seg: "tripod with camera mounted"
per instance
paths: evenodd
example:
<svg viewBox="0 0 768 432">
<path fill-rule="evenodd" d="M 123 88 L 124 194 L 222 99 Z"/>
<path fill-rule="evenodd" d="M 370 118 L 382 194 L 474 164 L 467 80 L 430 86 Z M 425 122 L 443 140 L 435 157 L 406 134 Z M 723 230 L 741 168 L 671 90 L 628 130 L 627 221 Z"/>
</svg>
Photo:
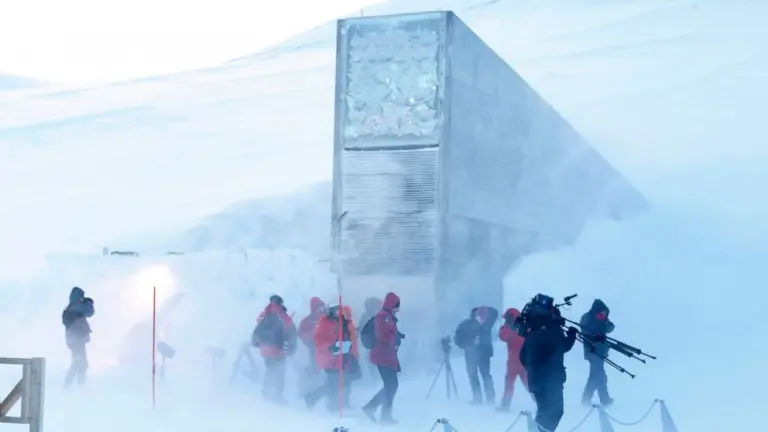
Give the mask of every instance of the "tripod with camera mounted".
<svg viewBox="0 0 768 432">
<path fill-rule="evenodd" d="M 443 354 L 443 360 L 435 376 L 427 394 L 426 397 L 428 400 L 442 372 L 445 374 L 446 395 L 447 399 L 451 399 L 451 397 L 458 397 L 457 387 L 450 359 L 451 348 L 450 337 L 448 336 L 441 339 L 441 347 Z"/>
</svg>

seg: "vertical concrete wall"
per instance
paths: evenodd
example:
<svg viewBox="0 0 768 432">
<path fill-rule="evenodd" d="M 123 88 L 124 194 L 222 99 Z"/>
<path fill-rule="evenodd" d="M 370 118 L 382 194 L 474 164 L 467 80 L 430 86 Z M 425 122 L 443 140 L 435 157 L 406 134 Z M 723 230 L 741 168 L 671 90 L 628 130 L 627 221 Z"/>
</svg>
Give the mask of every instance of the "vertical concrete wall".
<svg viewBox="0 0 768 432">
<path fill-rule="evenodd" d="M 502 308 L 503 278 L 508 270 L 525 255 L 574 243 L 589 218 L 619 215 L 631 203 L 642 201 L 641 195 L 505 62 L 452 12 L 433 12 L 418 14 L 357 18 L 340 21 L 338 29 L 333 219 L 348 212 L 334 232 L 342 259 L 342 277 L 356 294 L 382 295 L 383 287 L 392 288 L 421 305 L 430 303 L 443 318 L 441 328 L 446 331 L 473 306 L 487 304 Z"/>
<path fill-rule="evenodd" d="M 334 174 L 333 221 L 346 214 L 334 227 L 334 238 L 338 250 L 343 292 L 348 301 L 360 304 L 366 296 L 382 296 L 389 290 L 397 291 L 402 296 L 404 308 L 433 301 L 433 285 L 438 263 L 439 235 L 439 147 L 443 132 L 444 54 L 442 13 L 431 12 L 393 17 L 371 17 L 342 20 L 338 22 Z"/>
</svg>

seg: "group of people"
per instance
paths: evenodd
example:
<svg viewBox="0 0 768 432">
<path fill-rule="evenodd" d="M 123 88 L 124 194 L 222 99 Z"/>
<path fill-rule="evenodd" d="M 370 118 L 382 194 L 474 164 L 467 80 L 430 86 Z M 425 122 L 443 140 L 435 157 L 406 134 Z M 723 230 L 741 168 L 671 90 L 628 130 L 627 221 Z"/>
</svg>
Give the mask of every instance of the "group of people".
<svg viewBox="0 0 768 432">
<path fill-rule="evenodd" d="M 347 305 L 328 306 L 318 298 L 310 299 L 310 313 L 301 322 L 297 329 L 281 297 L 274 294 L 258 318 L 250 343 L 258 348 L 266 366 L 262 392 L 269 401 L 283 402 L 287 358 L 295 353 L 299 340 L 307 348 L 311 360 L 307 371 L 312 374 L 324 374 L 322 384 L 306 393 L 303 398 L 310 409 L 325 398 L 327 410 L 334 411 L 349 405 L 351 383 L 362 377 L 362 366 L 381 377 L 382 387 L 361 410 L 372 420 L 384 424 L 396 424 L 392 414 L 393 403 L 399 384 L 400 363 L 397 352 L 405 335 L 398 330 L 397 317 L 400 307 L 400 298 L 394 293 L 388 293 L 382 301 L 371 297 L 365 304 L 365 311 L 358 322 L 363 324 L 359 331 Z M 518 377 L 537 405 L 536 419 L 542 430 L 555 431 L 564 412 L 563 386 L 566 380 L 564 356 L 574 345 L 578 329 L 571 327 L 564 332 L 560 324 L 554 321 L 535 326 L 522 336 L 514 324 L 520 313 L 519 309 L 509 308 L 502 316 L 503 321 L 497 336 L 508 347 L 504 390 L 498 410 L 509 411 Z M 466 370 L 472 392 L 472 404 L 495 404 L 496 396 L 490 365 L 493 354 L 493 329 L 498 317 L 498 310 L 492 307 L 482 306 L 471 309 L 469 317 L 457 326 L 453 342 L 464 351 Z M 90 340 L 91 328 L 87 320 L 95 314 L 94 301 L 78 286 L 70 291 L 69 303 L 62 313 L 66 344 L 72 354 L 72 362 L 65 378 L 65 387 L 84 383 L 88 365 L 86 345 Z M 589 364 L 589 376 L 582 395 L 582 403 L 589 406 L 596 391 L 603 407 L 614 403 L 608 392 L 604 363 L 610 347 L 598 342 L 584 344 L 584 357 Z M 606 335 L 616 328 L 609 318 L 610 309 L 598 298 L 579 322 L 581 335 Z M 368 350 L 367 356 L 361 357 L 361 350 Z"/>
<path fill-rule="evenodd" d="M 366 310 L 359 322 L 363 324 L 359 332 L 348 305 L 327 305 L 318 298 L 310 299 L 310 314 L 301 321 L 297 329 L 280 296 L 274 294 L 258 319 L 252 335 L 252 344 L 258 348 L 265 361 L 266 370 L 263 386 L 264 397 L 272 402 L 284 403 L 283 395 L 285 380 L 287 358 L 296 352 L 299 340 L 308 350 L 311 361 L 309 371 L 325 374 L 322 384 L 306 393 L 303 398 L 308 408 L 312 408 L 325 398 L 327 410 L 332 412 L 349 405 L 351 383 L 362 377 L 362 364 L 368 364 L 369 370 L 376 369 L 381 379 L 382 387 L 362 409 L 371 420 L 383 424 L 396 424 L 392 414 L 393 403 L 399 384 L 400 363 L 398 357 L 398 350 L 405 335 L 398 330 L 397 315 L 400 308 L 400 299 L 395 293 L 388 293 L 383 300 L 369 299 L 366 303 Z M 368 360 L 361 359 L 361 348 L 368 350 Z"/>
<path fill-rule="evenodd" d="M 520 313 L 519 309 L 511 308 L 503 314 L 503 321 L 497 337 L 506 344 L 508 352 L 504 393 L 498 411 L 509 411 L 517 379 L 521 380 L 524 387 L 532 396 L 537 405 L 536 419 L 542 430 L 555 431 L 564 413 L 563 385 L 566 381 L 564 355 L 573 348 L 579 329 L 571 327 L 564 333 L 560 323 L 552 321 L 534 327 L 526 334 L 519 334 L 515 323 Z M 472 404 L 495 403 L 494 383 L 490 371 L 490 363 L 493 352 L 492 330 L 499 312 L 493 308 L 484 306 L 471 309 L 469 318 L 459 324 L 455 332 L 454 343 L 464 351 L 466 368 L 473 395 Z M 597 391 L 601 405 L 608 406 L 614 403 L 608 392 L 604 360 L 608 357 L 609 346 L 599 342 L 584 344 L 584 358 L 589 362 L 589 376 L 582 395 L 582 403 L 590 406 L 593 395 Z M 615 327 L 608 317 L 610 311 L 603 301 L 596 299 L 589 311 L 582 316 L 579 324 L 581 334 L 589 337 L 610 334 Z"/>
<path fill-rule="evenodd" d="M 398 350 L 405 335 L 398 330 L 396 317 L 400 304 L 397 294 L 389 293 L 382 302 L 373 299 L 366 300 L 366 311 L 358 322 L 364 325 L 359 332 L 348 306 L 327 306 L 318 298 L 311 298 L 309 315 L 302 320 L 297 331 L 280 296 L 273 296 L 258 320 L 253 339 L 254 345 L 259 347 L 267 367 L 264 385 L 264 397 L 274 401 L 283 401 L 283 395 L 286 357 L 295 352 L 298 340 L 307 347 L 310 355 L 310 370 L 326 375 L 323 383 L 303 396 L 309 409 L 324 398 L 329 411 L 349 406 L 350 384 L 362 376 L 361 363 L 377 370 L 383 384 L 382 389 L 361 409 L 373 421 L 388 424 L 396 423 L 392 416 L 392 405 L 398 386 L 399 361 Z M 537 405 L 537 422 L 546 430 L 555 430 L 564 412 L 563 387 L 566 380 L 564 356 L 573 347 L 578 330 L 570 327 L 565 333 L 559 323 L 532 328 L 528 334 L 520 335 L 514 324 L 520 313 L 518 309 L 510 308 L 502 315 L 503 321 L 497 336 L 507 347 L 507 360 L 504 390 L 497 410 L 509 412 L 517 379 L 521 380 L 523 386 L 533 397 Z M 464 351 L 466 370 L 472 392 L 472 405 L 495 404 L 496 394 L 491 371 L 494 338 L 492 332 L 499 314 L 494 307 L 481 306 L 471 309 L 469 317 L 457 326 L 453 342 Z M 583 392 L 582 403 L 589 405 L 596 391 L 602 405 L 607 406 L 613 402 L 608 393 L 604 361 L 608 354 L 608 347 L 600 343 L 584 344 L 584 357 L 590 365 L 590 374 Z M 604 335 L 614 330 L 614 324 L 608 319 L 609 308 L 598 298 L 580 320 L 581 333 L 587 335 Z M 368 349 L 368 360 L 360 357 L 362 349 Z"/>
</svg>

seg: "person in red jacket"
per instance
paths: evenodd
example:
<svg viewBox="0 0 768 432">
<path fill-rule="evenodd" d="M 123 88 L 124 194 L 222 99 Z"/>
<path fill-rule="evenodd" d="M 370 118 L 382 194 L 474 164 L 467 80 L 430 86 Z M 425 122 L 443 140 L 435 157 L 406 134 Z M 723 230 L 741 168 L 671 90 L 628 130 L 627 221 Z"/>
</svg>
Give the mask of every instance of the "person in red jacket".
<svg viewBox="0 0 768 432">
<path fill-rule="evenodd" d="M 504 394 L 498 411 L 509 411 L 514 391 L 515 382 L 518 376 L 527 392 L 528 386 L 527 374 L 520 361 L 520 353 L 524 340 L 522 336 L 518 335 L 514 328 L 514 321 L 520 314 L 519 310 L 514 308 L 509 308 L 503 316 L 505 323 L 500 327 L 499 334 L 499 339 L 507 344 L 508 355 Z"/>
<path fill-rule="evenodd" d="M 287 356 L 295 354 L 297 334 L 294 322 L 288 314 L 282 298 L 277 295 L 273 295 L 268 304 L 257 320 L 257 324 L 252 335 L 252 344 L 260 349 L 260 353 L 265 362 L 266 369 L 263 384 L 263 394 L 266 400 L 278 403 L 286 403 L 283 394 L 285 382 Z"/>
<path fill-rule="evenodd" d="M 370 360 L 377 367 L 383 383 L 383 387 L 363 408 L 364 412 L 372 421 L 376 421 L 375 416 L 376 411 L 381 408 L 380 424 L 393 424 L 397 423 L 392 417 L 392 406 L 399 385 L 398 378 L 400 367 L 398 356 L 398 350 L 404 335 L 398 331 L 396 316 L 400 307 L 400 298 L 395 294 L 390 292 L 385 297 L 381 310 L 374 318 L 375 345 L 370 352 Z"/>
<path fill-rule="evenodd" d="M 316 354 L 314 338 L 315 328 L 323 316 L 326 306 L 324 302 L 317 297 L 310 298 L 310 311 L 308 316 L 301 321 L 298 330 L 298 337 L 307 348 L 309 352 L 310 363 L 307 369 L 307 373 L 312 374 L 319 370 L 316 360 L 315 352 Z"/>
<path fill-rule="evenodd" d="M 314 330 L 314 343 L 318 367 L 326 374 L 326 382 L 308 394 L 304 398 L 308 408 L 314 407 L 320 399 L 326 398 L 328 411 L 335 412 L 340 404 L 347 405 L 350 389 L 350 383 L 355 376 L 354 370 L 359 354 L 357 332 L 351 318 L 351 314 L 346 306 L 342 309 L 338 306 L 332 306 L 320 319 Z"/>
</svg>

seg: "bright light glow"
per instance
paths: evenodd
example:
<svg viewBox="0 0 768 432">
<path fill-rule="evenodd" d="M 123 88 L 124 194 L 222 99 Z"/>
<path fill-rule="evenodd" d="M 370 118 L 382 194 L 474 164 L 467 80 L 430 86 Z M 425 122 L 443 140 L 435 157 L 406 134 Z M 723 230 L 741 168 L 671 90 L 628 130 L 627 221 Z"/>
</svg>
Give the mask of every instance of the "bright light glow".
<svg viewBox="0 0 768 432">
<path fill-rule="evenodd" d="M 174 278 L 170 269 L 167 265 L 155 265 L 143 269 L 133 276 L 130 281 L 127 288 L 130 290 L 129 297 L 134 306 L 151 313 L 152 309 L 153 295 L 153 287 L 157 288 L 157 307 L 160 307 L 163 301 L 170 297 L 175 291 L 175 283 Z"/>
</svg>

